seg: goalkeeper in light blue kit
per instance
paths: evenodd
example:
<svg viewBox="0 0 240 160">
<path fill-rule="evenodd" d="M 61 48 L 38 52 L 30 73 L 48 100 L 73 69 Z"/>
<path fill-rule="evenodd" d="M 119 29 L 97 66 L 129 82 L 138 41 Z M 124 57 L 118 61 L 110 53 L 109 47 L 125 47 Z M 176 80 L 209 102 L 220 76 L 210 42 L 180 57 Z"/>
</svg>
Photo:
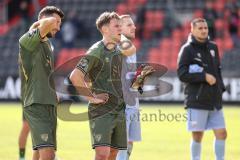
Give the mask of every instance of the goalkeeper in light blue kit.
<svg viewBox="0 0 240 160">
<path fill-rule="evenodd" d="M 133 148 L 133 142 L 137 141 L 141 141 L 141 132 L 139 116 L 140 112 L 139 111 L 139 100 L 136 92 L 132 92 L 130 88 L 131 88 L 132 84 L 131 80 L 134 75 L 135 75 L 136 67 L 136 53 L 131 56 L 125 57 L 123 61 L 122 74 L 122 83 L 124 100 L 126 104 L 126 108 L 125 112 L 126 116 L 126 120 L 128 144 L 127 150 L 123 150 L 119 151 L 116 160 L 128 160 Z M 135 29 L 136 29 L 135 25 L 133 21 L 129 15 L 124 15 L 120 16 L 121 20 L 121 24 L 122 34 L 128 38 L 130 40 L 134 39 L 135 37 Z"/>
</svg>

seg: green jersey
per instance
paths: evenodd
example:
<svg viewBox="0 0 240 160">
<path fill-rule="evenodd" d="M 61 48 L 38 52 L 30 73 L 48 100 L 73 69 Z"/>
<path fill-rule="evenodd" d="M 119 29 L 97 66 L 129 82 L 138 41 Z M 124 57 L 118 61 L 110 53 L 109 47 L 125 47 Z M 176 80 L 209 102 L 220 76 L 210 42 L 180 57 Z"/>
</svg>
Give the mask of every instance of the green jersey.
<svg viewBox="0 0 240 160">
<path fill-rule="evenodd" d="M 117 47 L 113 50 L 108 50 L 105 46 L 103 42 L 104 41 L 100 41 L 96 43 L 88 50 L 87 55 L 80 59 L 79 64 L 78 62 L 77 68 L 84 72 L 86 76 L 90 79 L 92 92 L 97 93 L 95 94 L 102 93 L 107 93 L 109 94 L 109 98 L 107 103 L 102 105 L 104 106 L 111 107 L 111 108 L 116 106 L 115 110 L 116 109 L 122 109 L 123 97 L 121 79 L 122 60 L 123 56 L 120 51 Z M 99 105 L 89 104 L 90 108 L 92 106 L 100 107 Z M 120 108 L 117 107 L 122 107 Z"/>
<path fill-rule="evenodd" d="M 20 74 L 22 81 L 21 89 L 22 95 L 21 95 L 23 103 L 25 107 L 35 103 L 42 104 L 57 105 L 57 97 L 56 95 L 54 81 L 52 76 L 50 76 L 53 71 L 54 62 L 53 61 L 53 55 L 49 39 L 46 41 L 41 41 L 40 32 L 39 34 L 39 29 L 35 29 L 26 33 L 20 38 L 19 43 L 19 59 L 20 65 L 19 63 Z"/>
</svg>

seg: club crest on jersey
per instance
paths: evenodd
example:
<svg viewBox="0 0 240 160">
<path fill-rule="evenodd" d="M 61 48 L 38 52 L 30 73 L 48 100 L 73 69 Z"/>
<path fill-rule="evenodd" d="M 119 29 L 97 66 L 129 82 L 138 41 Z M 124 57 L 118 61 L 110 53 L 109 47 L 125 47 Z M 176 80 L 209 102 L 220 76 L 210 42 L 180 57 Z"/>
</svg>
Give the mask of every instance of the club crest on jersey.
<svg viewBox="0 0 240 160">
<path fill-rule="evenodd" d="M 101 140 L 102 136 L 101 134 L 96 134 L 95 136 L 95 140 L 98 142 Z"/>
<path fill-rule="evenodd" d="M 212 57 L 215 57 L 215 51 L 214 50 L 210 50 L 210 53 Z"/>
<path fill-rule="evenodd" d="M 88 60 L 86 58 L 82 58 L 80 61 L 79 65 L 83 68 L 86 68 L 88 65 Z"/>
<path fill-rule="evenodd" d="M 41 134 L 41 139 L 46 142 L 48 139 L 48 134 Z"/>
</svg>

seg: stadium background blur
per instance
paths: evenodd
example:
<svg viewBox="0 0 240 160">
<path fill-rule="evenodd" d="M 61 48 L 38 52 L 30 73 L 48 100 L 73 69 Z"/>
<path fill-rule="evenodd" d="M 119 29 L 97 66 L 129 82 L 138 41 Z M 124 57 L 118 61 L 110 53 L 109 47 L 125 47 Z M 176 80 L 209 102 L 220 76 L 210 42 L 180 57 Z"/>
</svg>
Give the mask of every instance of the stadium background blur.
<svg viewBox="0 0 240 160">
<path fill-rule="evenodd" d="M 168 71 L 161 79 L 172 82 L 173 87 L 172 91 L 163 96 L 146 99 L 153 101 L 183 101 L 183 89 L 181 84 L 176 77 L 177 58 L 180 47 L 186 40 L 190 30 L 189 22 L 196 17 L 203 17 L 207 19 L 209 26 L 210 36 L 218 45 L 221 58 L 224 80 L 228 91 L 224 93 L 223 98 L 226 102 L 233 102 L 240 101 L 240 74 L 239 70 L 240 66 L 240 0 L 200 0 L 196 1 L 188 0 L 48 0 L 1 0 L 0 7 L 0 49 L 1 53 L 0 66 L 0 100 L 14 100 L 18 98 L 20 93 L 19 89 L 20 83 L 18 78 L 18 65 L 17 61 L 18 49 L 18 39 L 28 29 L 32 22 L 36 21 L 38 12 L 44 5 L 55 5 L 61 8 L 65 13 L 65 19 L 61 31 L 53 41 L 56 67 L 60 66 L 72 58 L 84 54 L 87 48 L 102 37 L 95 27 L 95 20 L 103 11 L 115 11 L 121 14 L 131 14 L 136 24 L 137 29 L 136 34 L 137 36 L 134 42 L 138 50 L 137 55 L 138 61 L 161 64 L 167 67 Z M 69 71 L 69 66 L 65 66 L 62 70 Z M 61 90 L 65 90 L 64 86 L 58 86 Z"/>
<path fill-rule="evenodd" d="M 195 1 L 191 0 L 0 0 L 0 102 L 18 102 L 20 95 L 20 80 L 18 76 L 18 39 L 23 33 L 27 31 L 32 22 L 36 21 L 38 11 L 44 6 L 49 5 L 53 5 L 57 6 L 63 10 L 65 14 L 65 19 L 62 25 L 61 32 L 52 41 L 54 48 L 55 63 L 56 67 L 63 66 L 62 71 L 67 73 L 75 65 L 67 66 L 62 65 L 67 61 L 84 53 L 88 47 L 102 37 L 95 27 L 95 20 L 103 11 L 115 11 L 120 14 L 130 14 L 133 18 L 137 26 L 136 34 L 137 36 L 134 42 L 137 48 L 137 61 L 162 64 L 168 68 L 167 73 L 159 79 L 169 82 L 172 86 L 172 90 L 166 94 L 156 97 L 149 97 L 143 99 L 145 103 L 143 108 L 149 107 L 149 103 L 155 102 L 147 112 L 157 112 L 163 102 L 168 103 L 182 102 L 184 98 L 182 85 L 176 77 L 177 58 L 180 47 L 185 42 L 190 31 L 190 20 L 196 17 L 202 17 L 206 18 L 209 26 L 210 36 L 218 45 L 221 57 L 223 75 L 227 90 L 223 96 L 224 102 L 234 106 L 229 106 L 227 111 L 228 117 L 233 118 L 231 121 L 231 127 L 235 130 L 239 119 L 235 119 L 239 113 L 240 99 L 240 14 L 240 0 L 199 0 Z M 156 140 L 152 141 L 164 144 L 154 152 L 144 148 L 152 154 L 157 154 L 159 150 L 166 149 L 166 153 L 159 153 L 159 157 L 163 154 L 169 157 L 164 159 L 179 159 L 183 155 L 181 159 L 187 159 L 188 151 L 188 135 L 184 133 L 183 138 L 181 142 L 185 143 L 185 148 L 181 147 L 183 153 L 179 153 L 175 156 L 170 153 L 167 146 L 166 139 Z M 5 122 L 8 118 L 8 114 L 15 112 L 19 117 L 10 118 L 19 125 L 21 115 L 20 104 L 15 104 L 1 103 L 0 107 L 3 127 L 5 126 Z M 229 160 L 235 160 L 240 158 L 240 150 L 237 146 L 236 142 L 231 142 L 232 146 L 231 151 L 228 155 L 234 155 Z M 165 106 L 166 112 L 175 114 L 184 112 L 181 105 L 175 105 L 169 110 Z M 60 83 L 57 84 L 61 91 L 68 91 L 67 87 Z M 160 131 L 155 133 L 166 135 L 172 135 L 168 132 Z M 13 136 L 17 136 L 17 132 L 18 126 L 12 131 L 16 132 Z M 143 134 L 154 134 L 149 131 L 145 130 Z M 208 150 L 212 150 L 211 146 L 204 148 L 204 151 Z M 138 160 L 147 156 L 136 156 Z M 183 130 L 180 132 L 185 132 L 184 124 L 181 124 Z M 65 99 L 69 98 L 68 95 L 62 95 Z M 7 132 L 4 139 L 9 139 Z M 87 144 L 88 150 L 90 150 L 88 142 L 83 142 Z M 15 106 L 12 110 L 7 106 Z M 156 156 L 151 159 L 160 159 Z M 239 141 L 239 135 L 237 139 L 232 141 Z M 73 148 L 70 153 L 75 153 Z M 9 156 L 6 151 L 4 156 Z M 206 160 L 210 157 L 207 153 Z M 15 125 L 9 122 L 9 126 Z M 155 123 L 153 128 L 157 129 Z M 4 150 L 0 155 L 4 155 Z M 237 138 L 236 134 L 232 137 Z M 168 128 L 163 126 L 164 130 Z M 148 147 L 144 142 L 142 144 Z M 139 150 L 143 149 L 140 146 Z"/>
</svg>

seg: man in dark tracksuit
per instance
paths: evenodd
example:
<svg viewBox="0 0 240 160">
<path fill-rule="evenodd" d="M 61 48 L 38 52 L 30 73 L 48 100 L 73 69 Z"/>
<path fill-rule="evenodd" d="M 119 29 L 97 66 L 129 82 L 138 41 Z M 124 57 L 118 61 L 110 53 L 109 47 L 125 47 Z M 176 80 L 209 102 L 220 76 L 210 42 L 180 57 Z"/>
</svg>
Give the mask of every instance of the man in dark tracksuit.
<svg viewBox="0 0 240 160">
<path fill-rule="evenodd" d="M 179 54 L 178 61 L 178 68 L 177 72 L 180 80 L 185 83 L 185 102 L 187 110 L 188 116 L 188 130 L 192 132 L 191 153 L 191 160 L 200 160 L 201 150 L 201 142 L 203 135 L 204 131 L 209 129 L 213 130 L 216 138 L 214 147 L 215 151 L 216 160 L 224 160 L 225 144 L 225 140 L 227 136 L 222 108 L 222 94 L 225 89 L 222 78 L 221 74 L 221 70 L 217 45 L 215 43 L 208 40 L 208 27 L 205 19 L 199 18 L 195 18 L 191 23 L 191 33 L 189 36 L 188 40 L 182 47 Z"/>
</svg>

